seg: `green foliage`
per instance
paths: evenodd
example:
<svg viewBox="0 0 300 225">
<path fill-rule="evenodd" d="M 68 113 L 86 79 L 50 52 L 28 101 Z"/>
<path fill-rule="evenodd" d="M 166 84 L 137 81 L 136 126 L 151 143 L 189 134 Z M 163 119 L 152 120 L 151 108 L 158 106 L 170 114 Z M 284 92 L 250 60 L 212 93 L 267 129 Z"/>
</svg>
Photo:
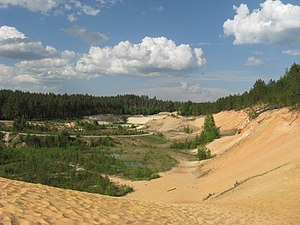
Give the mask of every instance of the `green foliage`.
<svg viewBox="0 0 300 225">
<path fill-rule="evenodd" d="M 216 127 L 214 119 L 212 114 L 208 114 L 205 119 L 202 132 L 201 131 L 200 135 L 196 136 L 194 140 L 190 141 L 187 140 L 187 138 L 184 142 L 176 141 L 171 144 L 170 148 L 177 149 L 192 149 L 196 148 L 199 144 L 204 145 L 216 139 L 221 137 L 220 133 L 219 128 Z"/>
<path fill-rule="evenodd" d="M 112 97 L 97 97 L 86 95 L 77 94 L 75 95 L 60 94 L 56 95 L 52 93 L 46 94 L 7 90 L 0 90 L 0 119 L 11 119 L 19 117 L 23 117 L 27 119 L 50 119 L 73 118 L 78 118 L 83 116 L 101 114 L 142 114 L 146 115 L 153 114 L 163 111 L 171 112 L 176 110 L 178 104 L 171 101 L 165 101 L 156 99 L 156 97 L 150 98 L 147 96 L 125 95 L 120 95 Z"/>
<path fill-rule="evenodd" d="M 60 148 L 54 148 L 24 149 L 20 150 L 16 149 L 12 149 L 1 146 L 0 149 L 0 176 L 15 179 L 36 183 L 40 183 L 53 186 L 97 193 L 106 194 L 117 196 L 125 194 L 133 190 L 132 188 L 125 186 L 119 186 L 109 181 L 108 177 L 103 177 L 100 173 L 108 173 L 115 174 L 126 166 L 123 163 L 117 160 L 112 156 L 108 156 L 100 151 L 82 151 L 75 148 L 69 148 L 62 151 Z"/>
<path fill-rule="evenodd" d="M 185 140 L 184 142 L 178 141 L 174 141 L 170 146 L 170 148 L 175 149 L 193 149 L 197 147 L 197 141 L 196 143 L 195 139 L 191 141 L 190 141 L 186 139 Z"/>
<path fill-rule="evenodd" d="M 207 159 L 212 158 L 212 157 L 211 153 L 209 149 L 207 149 L 205 145 L 201 145 L 198 147 L 198 151 L 197 156 L 199 160 L 203 160 Z"/>
<path fill-rule="evenodd" d="M 266 104 L 270 108 L 275 108 L 291 106 L 299 106 L 300 102 L 300 65 L 295 63 L 294 63 L 279 80 L 276 81 L 271 79 L 267 84 L 264 80 L 258 79 L 250 90 L 245 92 L 242 94 L 230 95 L 226 97 L 220 97 L 216 102 L 193 103 L 189 101 L 181 104 L 178 110 L 182 113 L 180 114 L 186 116 L 193 115 L 202 115 L 210 113 L 216 113 L 225 110 L 238 110 L 249 107 L 259 104 Z"/>
<path fill-rule="evenodd" d="M 5 135 L 6 134 L 0 131 L 0 142 L 4 137 Z"/>
<path fill-rule="evenodd" d="M 184 126 L 183 128 L 183 132 L 187 133 L 188 134 L 192 133 L 193 131 L 193 129 L 188 126 Z"/>
<path fill-rule="evenodd" d="M 18 117 L 15 119 L 14 120 L 12 127 L 13 131 L 24 131 L 27 127 L 28 129 L 28 124 L 26 120 L 25 121 L 24 117 Z"/>
<path fill-rule="evenodd" d="M 66 148 L 72 146 L 82 146 L 85 144 L 79 140 L 75 138 L 71 138 L 68 132 L 66 131 L 62 131 L 54 135 L 46 135 L 40 136 L 27 134 L 24 139 L 25 144 L 29 147 L 40 148 L 46 147 L 47 148 L 55 147 L 62 148 Z"/>
<path fill-rule="evenodd" d="M 206 144 L 212 142 L 213 140 L 221 137 L 220 134 L 219 128 L 216 127 L 214 119 L 212 114 L 208 114 L 205 119 L 203 129 L 199 137 L 199 142 L 202 144 Z"/>
<path fill-rule="evenodd" d="M 116 175 L 134 180 L 147 180 L 154 179 L 159 177 L 158 172 L 171 169 L 177 162 L 166 153 L 156 149 L 152 144 L 155 142 L 155 146 L 162 143 L 164 139 L 154 136 L 146 137 L 142 137 L 138 140 L 142 142 L 139 146 L 145 146 L 138 150 L 132 149 L 132 145 L 119 147 L 119 144 L 111 138 L 100 138 L 99 141 L 94 140 L 95 147 L 90 147 L 88 141 L 83 148 L 80 143 L 76 142 L 74 138 L 70 138 L 66 145 L 61 145 L 61 142 L 56 142 L 56 136 L 40 136 L 28 135 L 23 138 L 27 146 L 32 146 L 20 149 L 10 148 L 0 145 L 0 176 L 29 182 L 38 183 L 59 187 L 118 196 L 132 191 L 132 187 L 116 185 L 110 182 L 108 178 L 100 175 L 107 174 Z M 64 137 L 69 135 L 62 133 Z"/>
<path fill-rule="evenodd" d="M 103 138 L 91 139 L 91 141 L 89 145 L 92 147 L 98 147 L 102 146 L 111 147 L 115 145 L 115 141 L 111 138 L 110 137 L 107 137 Z"/>
</svg>

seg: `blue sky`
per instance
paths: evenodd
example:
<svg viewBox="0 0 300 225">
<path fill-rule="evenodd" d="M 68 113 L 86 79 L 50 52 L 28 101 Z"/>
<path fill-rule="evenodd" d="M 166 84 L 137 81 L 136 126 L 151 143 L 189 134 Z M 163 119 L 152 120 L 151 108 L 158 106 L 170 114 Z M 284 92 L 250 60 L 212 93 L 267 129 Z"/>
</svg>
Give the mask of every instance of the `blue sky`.
<svg viewBox="0 0 300 225">
<path fill-rule="evenodd" d="M 278 79 L 293 62 L 300 63 L 300 0 L 253 0 L 249 1 L 187 0 L 89 0 L 85 1 L 73 0 L 0 0 L 0 88 L 25 90 L 33 92 L 84 93 L 95 95 L 113 95 L 130 93 L 153 96 L 162 99 L 186 101 L 190 100 L 198 102 L 215 100 L 219 97 L 247 91 L 259 77 L 265 80 Z"/>
</svg>

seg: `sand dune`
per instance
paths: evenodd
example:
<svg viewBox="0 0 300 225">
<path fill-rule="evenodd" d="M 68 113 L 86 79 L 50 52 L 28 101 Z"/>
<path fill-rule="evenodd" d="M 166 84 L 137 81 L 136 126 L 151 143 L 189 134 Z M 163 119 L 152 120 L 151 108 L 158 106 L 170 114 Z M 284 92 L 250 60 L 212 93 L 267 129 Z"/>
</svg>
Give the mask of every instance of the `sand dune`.
<svg viewBox="0 0 300 225">
<path fill-rule="evenodd" d="M 198 204 L 170 204 L 154 202 L 149 202 L 107 197 L 104 196 L 54 188 L 41 185 L 30 184 L 16 181 L 12 181 L 0 178 L 0 195 L 1 199 L 0 212 L 0 218 L 1 224 L 60 224 L 58 225 L 71 224 L 249 224 L 249 222 L 256 224 L 282 224 L 285 222 L 281 218 L 272 217 L 266 213 L 260 212 L 255 212 L 251 209 L 246 207 L 241 208 L 233 206 L 224 206 L 212 203 Z"/>
<path fill-rule="evenodd" d="M 240 128 L 242 133 L 233 136 L 220 139 L 208 145 L 211 150 L 219 155 L 215 158 L 205 162 L 190 162 L 182 160 L 179 166 L 168 172 L 162 174 L 162 178 L 150 181 L 142 181 L 134 182 L 115 179 L 120 182 L 130 183 L 137 191 L 123 198 L 116 198 L 32 184 L 0 178 L 0 224 L 300 224 L 300 137 L 300 112 L 292 112 L 287 109 L 281 109 L 263 113 L 253 121 L 248 121 L 245 112 L 223 112 L 215 115 L 217 126 L 224 130 Z M 171 131 L 181 125 L 180 121 L 193 124 L 200 129 L 203 118 L 186 120 L 186 118 L 166 117 L 146 121 L 149 129 L 157 128 L 165 132 Z M 208 200 L 202 201 L 210 195 Z"/>
</svg>

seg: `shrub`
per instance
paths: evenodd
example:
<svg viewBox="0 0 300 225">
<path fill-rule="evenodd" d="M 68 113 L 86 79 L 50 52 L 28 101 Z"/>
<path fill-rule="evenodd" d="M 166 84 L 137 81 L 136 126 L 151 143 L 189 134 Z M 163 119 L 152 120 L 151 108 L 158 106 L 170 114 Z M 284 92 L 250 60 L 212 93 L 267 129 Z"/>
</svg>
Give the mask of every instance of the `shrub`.
<svg viewBox="0 0 300 225">
<path fill-rule="evenodd" d="M 0 132 L 0 141 L 4 138 L 5 134 L 2 132 Z"/>
<path fill-rule="evenodd" d="M 207 159 L 212 158 L 211 151 L 208 149 L 207 148 L 205 145 L 201 145 L 198 147 L 198 151 L 197 156 L 199 160 L 203 160 Z"/>
</svg>

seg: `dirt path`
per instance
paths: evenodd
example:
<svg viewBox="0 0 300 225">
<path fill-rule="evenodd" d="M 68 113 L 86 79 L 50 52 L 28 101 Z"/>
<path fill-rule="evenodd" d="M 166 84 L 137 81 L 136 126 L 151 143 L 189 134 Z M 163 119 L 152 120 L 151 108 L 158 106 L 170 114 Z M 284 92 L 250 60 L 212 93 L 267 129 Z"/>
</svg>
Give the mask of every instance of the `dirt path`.
<svg viewBox="0 0 300 225">
<path fill-rule="evenodd" d="M 191 194 L 194 188 L 194 184 L 198 181 L 198 178 L 205 174 L 200 170 L 202 162 L 196 161 L 189 161 L 185 160 L 181 157 L 179 160 L 179 165 L 171 170 L 167 172 L 160 173 L 161 178 L 148 181 L 133 181 L 127 180 L 120 178 L 111 176 L 110 178 L 115 182 L 123 184 L 127 184 L 133 187 L 135 191 L 124 198 L 131 199 L 137 199 L 147 201 L 151 201 L 153 200 L 161 202 L 174 203 L 197 203 L 202 202 L 201 198 Z"/>
</svg>

